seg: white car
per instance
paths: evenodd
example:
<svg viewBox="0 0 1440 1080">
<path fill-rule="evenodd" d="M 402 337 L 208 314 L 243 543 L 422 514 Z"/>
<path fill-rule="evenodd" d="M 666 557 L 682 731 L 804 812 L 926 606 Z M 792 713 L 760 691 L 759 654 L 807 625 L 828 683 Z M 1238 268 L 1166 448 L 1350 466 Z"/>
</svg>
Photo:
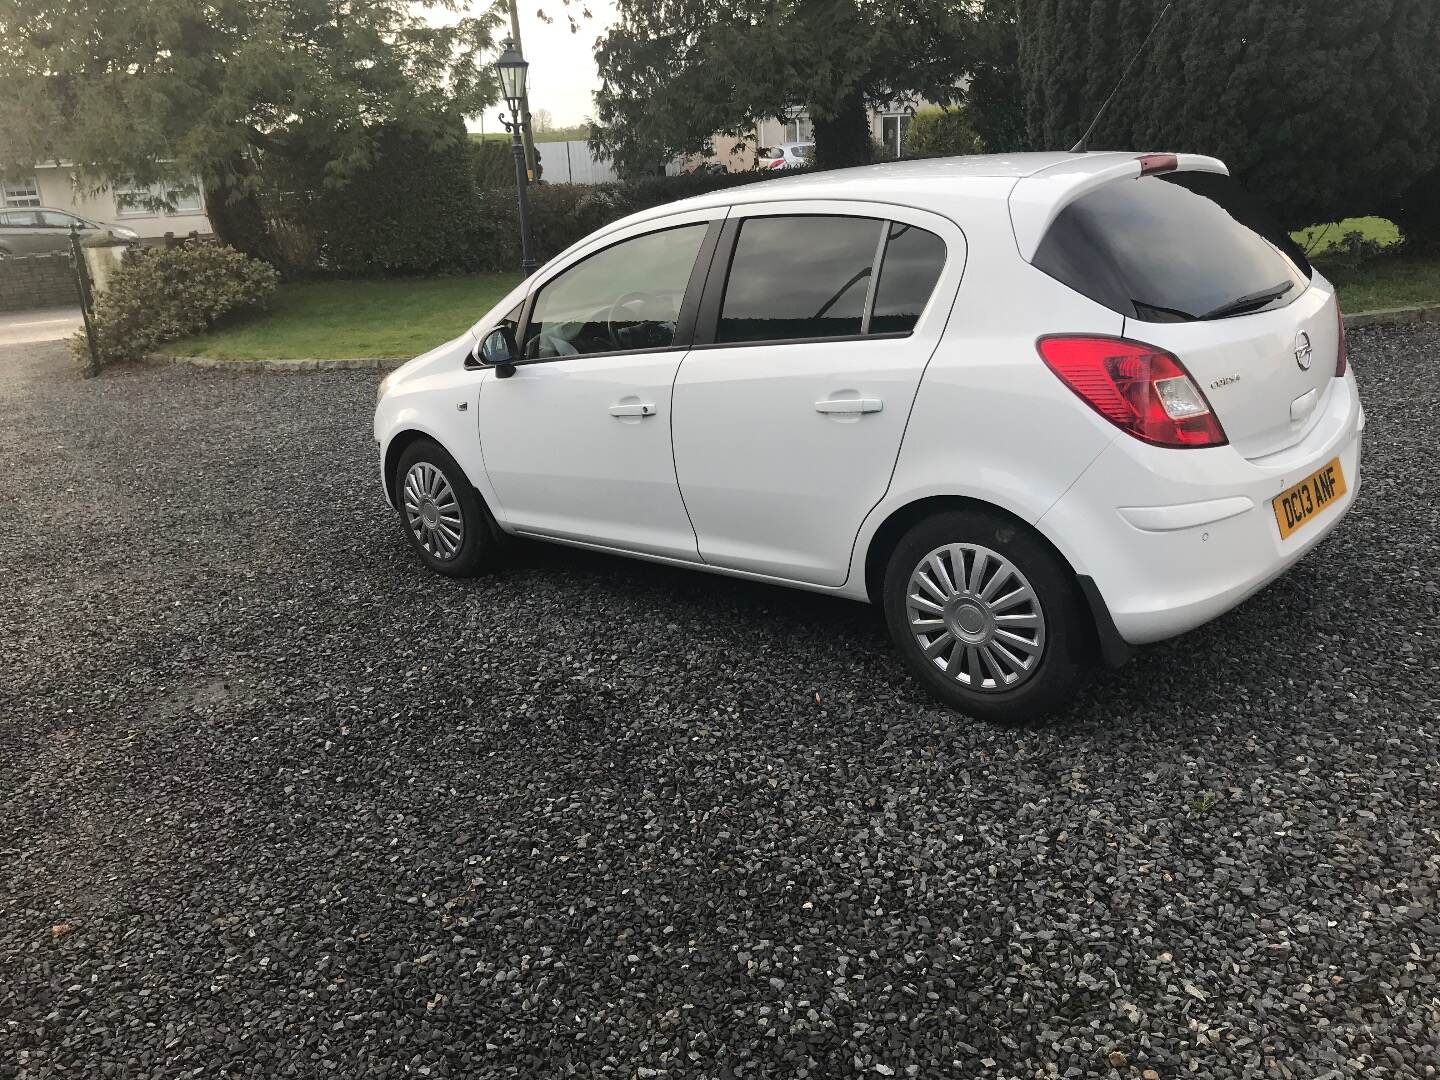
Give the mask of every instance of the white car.
<svg viewBox="0 0 1440 1080">
<path fill-rule="evenodd" d="M 757 151 L 756 168 L 761 170 L 774 169 L 792 169 L 804 167 L 812 164 L 814 155 L 814 142 L 786 142 L 772 148 L 760 147 Z"/>
<path fill-rule="evenodd" d="M 496 564 L 504 533 L 542 539 L 877 603 L 906 665 L 938 697 L 975 717 L 1035 717 L 1063 702 L 1092 661 L 1121 662 L 1135 646 L 1180 634 L 1234 607 L 1288 569 L 1338 524 L 1358 492 L 1363 411 L 1347 360 L 1335 290 L 1211 158 L 1193 155 L 1045 153 L 900 162 L 735 188 L 648 210 L 605 227 L 549 262 L 463 335 L 399 368 L 382 382 L 374 427 L 385 491 L 420 559 L 441 574 L 468 575 Z"/>
</svg>

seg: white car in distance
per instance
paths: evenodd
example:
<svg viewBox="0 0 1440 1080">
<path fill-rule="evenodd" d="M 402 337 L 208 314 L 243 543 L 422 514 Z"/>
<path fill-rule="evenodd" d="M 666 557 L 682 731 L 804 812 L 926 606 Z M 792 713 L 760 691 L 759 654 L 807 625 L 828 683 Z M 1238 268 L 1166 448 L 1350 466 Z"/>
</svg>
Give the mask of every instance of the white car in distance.
<svg viewBox="0 0 1440 1080">
<path fill-rule="evenodd" d="M 795 169 L 807 166 L 814 162 L 814 142 L 785 142 L 773 148 L 758 148 L 756 154 L 756 168 L 762 170 L 772 170 Z"/>
<path fill-rule="evenodd" d="M 1339 523 L 1358 491 L 1363 412 L 1347 359 L 1335 290 L 1211 157 L 1107 152 L 930 159 L 794 177 L 659 206 L 605 227 L 547 263 L 463 335 L 399 368 L 382 382 L 374 425 L 385 492 L 419 558 L 439 573 L 463 576 L 493 567 L 508 533 L 877 603 L 903 662 L 938 698 L 973 716 L 1011 720 L 1038 716 L 1066 702 L 1086 668 L 1196 627 L 1242 602 L 1292 565 Z"/>
</svg>

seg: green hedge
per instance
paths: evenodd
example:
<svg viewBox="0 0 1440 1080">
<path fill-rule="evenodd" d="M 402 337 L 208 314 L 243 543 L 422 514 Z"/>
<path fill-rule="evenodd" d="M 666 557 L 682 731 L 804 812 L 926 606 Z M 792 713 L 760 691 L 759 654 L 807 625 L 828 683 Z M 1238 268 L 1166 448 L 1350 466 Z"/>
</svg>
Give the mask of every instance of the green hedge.
<svg viewBox="0 0 1440 1080">
<path fill-rule="evenodd" d="M 781 173 L 758 171 L 720 175 L 696 174 L 593 185 L 567 184 L 538 184 L 529 189 L 532 230 L 538 260 L 542 263 L 601 227 L 626 216 L 662 204 L 714 191 L 774 179 Z M 505 271 L 516 269 L 521 259 L 516 192 L 512 186 L 477 192 L 471 269 Z"/>
<path fill-rule="evenodd" d="M 396 132 L 378 133 L 367 161 L 338 186 L 317 175 L 272 176 L 267 212 L 271 256 L 287 276 L 373 277 L 517 269 L 520 261 L 514 162 L 508 143 L 457 138 L 436 142 Z M 542 262 L 603 225 L 645 208 L 715 190 L 775 178 L 774 171 L 718 175 L 701 173 L 595 185 L 537 183 L 528 189 L 537 256 Z"/>
<path fill-rule="evenodd" d="M 474 269 L 471 236 L 477 189 L 470 144 L 461 138 L 436 144 L 399 133 L 386 133 L 378 137 L 370 164 L 354 173 L 343 186 L 314 188 L 299 211 L 313 250 L 314 269 L 343 277 L 423 274 Z"/>
</svg>

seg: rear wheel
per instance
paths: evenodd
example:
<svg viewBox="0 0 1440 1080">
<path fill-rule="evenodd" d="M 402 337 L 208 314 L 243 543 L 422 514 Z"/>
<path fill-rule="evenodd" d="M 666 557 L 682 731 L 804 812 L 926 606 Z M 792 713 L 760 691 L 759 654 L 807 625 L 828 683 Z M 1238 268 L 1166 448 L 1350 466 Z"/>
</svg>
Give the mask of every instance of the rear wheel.
<svg viewBox="0 0 1440 1080">
<path fill-rule="evenodd" d="M 887 563 L 881 602 L 890 633 L 906 664 L 925 687 L 950 706 L 978 718 L 1015 723 L 1039 718 L 1069 699 L 1080 680 L 1085 628 L 1073 576 L 1043 540 L 1018 523 L 980 511 L 955 511 L 935 515 L 916 524 L 898 543 Z"/>
<path fill-rule="evenodd" d="M 408 540 L 427 566 L 439 573 L 454 577 L 469 577 L 492 567 L 498 555 L 497 527 L 482 500 L 451 455 L 431 439 L 419 439 L 403 450 L 392 479 L 396 508 Z"/>
</svg>

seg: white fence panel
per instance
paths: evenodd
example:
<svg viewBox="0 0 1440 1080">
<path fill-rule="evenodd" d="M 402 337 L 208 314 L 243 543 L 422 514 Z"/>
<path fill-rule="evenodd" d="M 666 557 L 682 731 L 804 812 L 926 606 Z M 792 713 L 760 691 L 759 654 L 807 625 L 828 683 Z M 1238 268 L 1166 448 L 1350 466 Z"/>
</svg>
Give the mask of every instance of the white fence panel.
<svg viewBox="0 0 1440 1080">
<path fill-rule="evenodd" d="M 544 181 L 555 183 L 598 184 L 617 180 L 618 176 L 610 160 L 596 156 L 589 143 L 583 140 L 571 140 L 562 142 L 536 142 L 536 148 L 541 156 Z"/>
</svg>

